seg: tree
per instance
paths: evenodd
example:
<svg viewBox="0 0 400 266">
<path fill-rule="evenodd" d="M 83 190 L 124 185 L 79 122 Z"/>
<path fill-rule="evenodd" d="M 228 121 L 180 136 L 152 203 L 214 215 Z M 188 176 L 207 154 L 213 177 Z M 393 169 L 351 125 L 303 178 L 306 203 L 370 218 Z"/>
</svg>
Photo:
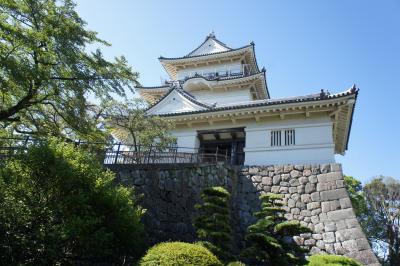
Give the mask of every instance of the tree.
<svg viewBox="0 0 400 266">
<path fill-rule="evenodd" d="M 262 203 L 262 210 L 253 214 L 258 218 L 256 223 L 248 227 L 248 231 L 246 235 L 247 247 L 242 253 L 243 257 L 247 258 L 247 262 L 252 265 L 302 265 L 307 263 L 304 257 L 305 250 L 296 245 L 291 237 L 303 233 L 312 232 L 309 228 L 303 226 L 297 221 L 287 221 L 282 214 L 286 212 L 282 207 L 283 203 L 279 201 L 284 195 L 269 193 L 259 197 Z"/>
<path fill-rule="evenodd" d="M 201 243 L 222 260 L 226 262 L 232 259 L 232 255 L 230 254 L 232 247 L 231 225 L 230 206 L 230 194 L 224 187 L 211 187 L 203 190 L 201 197 L 204 203 L 195 205 L 196 209 L 199 209 L 200 215 L 195 219 L 194 224 L 199 239 L 203 241 Z"/>
<path fill-rule="evenodd" d="M 378 177 L 373 180 L 364 187 L 365 198 L 370 217 L 367 222 L 366 233 L 371 240 L 376 250 L 378 249 L 378 256 L 384 250 L 388 251 L 384 263 L 391 266 L 400 265 L 400 181 L 387 177 Z"/>
<path fill-rule="evenodd" d="M 0 261 L 5 265 L 55 265 L 64 264 L 69 265 L 77 263 L 94 264 L 100 262 L 106 262 L 121 264 L 131 258 L 139 259 L 145 249 L 143 225 L 139 222 L 144 211 L 137 203 L 133 190 L 120 186 L 116 186 L 114 182 L 115 176 L 112 172 L 104 170 L 98 162 L 87 152 L 80 148 L 75 148 L 73 144 L 68 144 L 56 139 L 29 147 L 27 153 L 8 162 L 0 168 Z"/>
<path fill-rule="evenodd" d="M 12 128 L 13 132 L 38 135 L 60 135 L 74 138 L 89 139 L 97 139 L 105 136 L 98 128 L 98 110 L 87 99 L 92 98 L 101 103 L 111 100 L 114 95 L 125 97 L 126 89 L 133 91 L 133 87 L 137 84 L 138 73 L 132 71 L 124 57 L 115 58 L 113 62 L 106 60 L 99 49 L 88 53 L 88 45 L 110 45 L 106 42 L 98 38 L 97 33 L 86 29 L 86 24 L 79 16 L 74 9 L 75 5 L 72 0 L 0 0 L 0 128 Z"/>
<path fill-rule="evenodd" d="M 165 147 L 175 142 L 175 138 L 168 133 L 173 127 L 172 122 L 157 116 L 146 116 L 145 111 L 146 106 L 144 102 L 136 98 L 135 100 L 127 101 L 123 103 L 119 102 L 113 102 L 105 113 L 108 122 L 112 132 L 118 139 L 128 143 L 133 143 L 135 151 L 139 150 L 139 146 L 149 146 L 156 143 L 158 147 Z"/>
</svg>

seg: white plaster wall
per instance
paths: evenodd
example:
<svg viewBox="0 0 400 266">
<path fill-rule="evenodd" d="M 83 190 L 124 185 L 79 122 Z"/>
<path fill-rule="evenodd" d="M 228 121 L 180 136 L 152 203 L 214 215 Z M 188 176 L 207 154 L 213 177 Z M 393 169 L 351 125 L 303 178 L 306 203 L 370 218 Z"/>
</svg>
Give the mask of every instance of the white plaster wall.
<svg viewBox="0 0 400 266">
<path fill-rule="evenodd" d="M 246 142 L 245 153 L 246 155 L 245 164 L 250 165 L 283 164 L 292 163 L 290 164 L 319 163 L 332 163 L 335 161 L 334 156 L 334 146 L 332 134 L 332 123 L 328 117 L 327 118 L 295 120 L 291 120 L 259 124 L 246 126 Z M 295 135 L 296 143 L 292 146 L 281 146 L 275 147 L 271 146 L 271 131 L 276 130 L 285 130 L 288 129 L 295 129 Z M 284 134 L 282 131 L 282 144 L 284 144 Z"/>
<path fill-rule="evenodd" d="M 245 165 L 252 165 L 287 164 L 310 164 L 331 163 L 335 162 L 334 153 L 334 146 L 332 134 L 332 123 L 329 117 L 324 118 L 284 120 L 259 122 L 241 123 L 232 124 L 228 122 L 223 125 L 219 125 L 213 126 L 209 125 L 205 125 L 189 129 L 177 129 L 171 132 L 177 139 L 178 147 L 199 148 L 199 141 L 197 137 L 197 130 L 221 129 L 226 128 L 245 127 L 246 136 L 245 153 Z M 284 130 L 287 129 L 295 129 L 296 133 L 296 145 L 292 146 L 286 146 L 272 147 L 270 141 L 270 132 L 273 130 Z"/>
<path fill-rule="evenodd" d="M 232 62 L 234 63 L 216 65 L 212 65 L 201 67 L 185 68 L 187 69 L 180 70 L 177 72 L 177 76 L 178 80 L 183 80 L 186 76 L 190 76 L 197 72 L 200 75 L 204 73 L 221 71 L 237 69 L 241 69 L 242 67 L 241 63 L 239 62 Z"/>
<path fill-rule="evenodd" d="M 243 89 L 241 90 L 218 91 L 192 91 L 191 94 L 198 100 L 205 103 L 212 104 L 217 103 L 217 105 L 224 104 L 229 104 L 241 102 L 244 102 L 252 100 L 251 96 L 250 91 L 249 89 Z"/>
</svg>

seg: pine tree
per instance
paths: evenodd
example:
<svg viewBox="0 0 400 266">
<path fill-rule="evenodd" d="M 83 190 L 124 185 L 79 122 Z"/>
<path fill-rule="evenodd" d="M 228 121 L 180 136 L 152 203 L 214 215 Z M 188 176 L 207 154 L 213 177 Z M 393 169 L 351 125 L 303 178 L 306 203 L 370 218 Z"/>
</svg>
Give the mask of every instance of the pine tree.
<svg viewBox="0 0 400 266">
<path fill-rule="evenodd" d="M 232 236 L 231 235 L 231 220 L 229 203 L 230 199 L 230 194 L 224 187 L 211 187 L 203 190 L 201 196 L 203 203 L 195 206 L 200 212 L 200 216 L 194 220 L 194 225 L 195 226 L 198 238 L 202 241 L 200 243 L 203 245 L 216 255 L 223 261 L 229 261 L 233 258 L 230 253 L 231 249 Z"/>
<path fill-rule="evenodd" d="M 246 258 L 248 263 L 252 265 L 301 265 L 306 263 L 304 256 L 305 250 L 296 245 L 291 237 L 303 233 L 310 232 L 310 229 L 302 225 L 297 221 L 287 221 L 283 215 L 285 211 L 282 207 L 283 203 L 279 201 L 284 195 L 268 193 L 260 197 L 262 204 L 261 211 L 253 213 L 258 219 L 256 223 L 248 227 L 248 231 L 246 235 L 247 248 L 243 251 L 241 255 Z"/>
</svg>

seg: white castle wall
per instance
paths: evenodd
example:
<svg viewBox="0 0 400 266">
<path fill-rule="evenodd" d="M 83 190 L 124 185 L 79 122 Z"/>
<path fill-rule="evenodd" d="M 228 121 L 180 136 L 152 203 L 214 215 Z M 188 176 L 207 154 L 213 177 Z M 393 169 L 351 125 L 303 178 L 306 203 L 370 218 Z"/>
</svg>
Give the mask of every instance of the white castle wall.
<svg viewBox="0 0 400 266">
<path fill-rule="evenodd" d="M 198 101 L 203 102 L 208 104 L 212 104 L 217 103 L 217 105 L 224 104 L 229 104 L 231 105 L 235 103 L 251 101 L 252 100 L 251 96 L 250 91 L 249 89 L 242 89 L 240 90 L 218 91 L 194 91 L 190 92 L 191 94 L 195 96 Z"/>
<path fill-rule="evenodd" d="M 245 151 L 245 165 L 274 164 L 288 164 L 311 163 L 315 164 L 335 162 L 334 155 L 334 146 L 332 134 L 332 122 L 328 117 L 322 118 L 306 119 L 282 120 L 255 123 L 257 122 L 239 123 L 233 124 L 228 122 L 224 125 L 218 126 L 205 125 L 201 126 L 196 125 L 196 129 L 177 129 L 171 132 L 177 139 L 177 147 L 199 148 L 199 141 L 197 137 L 197 130 L 207 130 L 228 128 L 241 127 L 245 127 L 246 136 Z M 283 130 L 285 129 L 295 129 L 296 139 L 296 145 L 292 146 L 286 146 L 272 147 L 270 141 L 271 141 L 270 132 L 273 130 Z"/>
</svg>

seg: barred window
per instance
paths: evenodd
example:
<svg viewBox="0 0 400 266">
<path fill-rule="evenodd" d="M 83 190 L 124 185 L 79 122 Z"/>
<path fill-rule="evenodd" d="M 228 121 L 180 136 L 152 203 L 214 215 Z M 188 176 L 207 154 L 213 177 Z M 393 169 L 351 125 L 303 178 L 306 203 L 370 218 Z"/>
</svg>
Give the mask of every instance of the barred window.
<svg viewBox="0 0 400 266">
<path fill-rule="evenodd" d="M 293 129 L 291 130 L 285 130 L 285 144 L 286 146 L 295 145 L 295 130 Z"/>
<path fill-rule="evenodd" d="M 279 131 L 271 131 L 271 146 L 281 146 L 281 131 L 277 130 Z"/>
<path fill-rule="evenodd" d="M 291 130 L 284 130 L 282 135 L 282 133 L 282 131 L 280 130 L 271 131 L 271 146 L 283 146 L 281 145 L 290 146 L 295 145 L 295 130 L 293 129 L 289 129 Z M 282 136 L 283 134 L 284 136 L 284 142 L 282 142 Z"/>
</svg>

